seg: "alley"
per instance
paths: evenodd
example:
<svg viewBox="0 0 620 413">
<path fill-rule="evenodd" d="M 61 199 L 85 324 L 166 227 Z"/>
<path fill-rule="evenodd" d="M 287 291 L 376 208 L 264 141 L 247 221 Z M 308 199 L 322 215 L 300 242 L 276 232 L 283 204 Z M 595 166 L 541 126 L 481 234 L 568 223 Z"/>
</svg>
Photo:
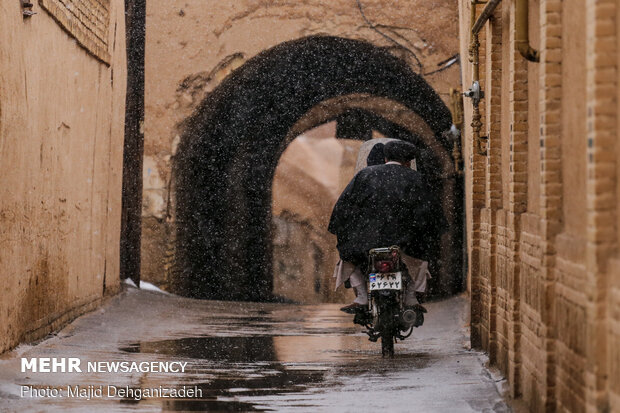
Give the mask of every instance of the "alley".
<svg viewBox="0 0 620 413">
<path fill-rule="evenodd" d="M 338 311 L 338 305 L 331 304 L 310 306 L 202 301 L 130 288 L 108 301 L 102 308 L 80 318 L 53 336 L 36 345 L 22 345 L 0 359 L 0 411 L 78 411 L 86 406 L 80 400 L 69 398 L 20 398 L 21 384 L 36 388 L 98 385 L 137 388 L 196 386 L 202 391 L 202 398 L 123 400 L 116 398 L 91 400 L 88 404 L 89 411 L 168 411 L 193 410 L 222 411 L 372 411 L 390 406 L 390 411 L 453 412 L 510 411 L 498 390 L 502 384 L 486 370 L 484 354 L 468 349 L 467 322 L 468 305 L 465 297 L 457 297 L 428 305 L 429 312 L 425 326 L 416 330 L 413 337 L 397 345 L 395 359 L 381 359 L 379 343 L 370 343 L 358 327 L 350 323 L 350 316 Z M 188 361 L 186 374 L 162 373 L 68 373 L 62 374 L 20 373 L 21 357 L 78 357 L 83 361 Z"/>
</svg>

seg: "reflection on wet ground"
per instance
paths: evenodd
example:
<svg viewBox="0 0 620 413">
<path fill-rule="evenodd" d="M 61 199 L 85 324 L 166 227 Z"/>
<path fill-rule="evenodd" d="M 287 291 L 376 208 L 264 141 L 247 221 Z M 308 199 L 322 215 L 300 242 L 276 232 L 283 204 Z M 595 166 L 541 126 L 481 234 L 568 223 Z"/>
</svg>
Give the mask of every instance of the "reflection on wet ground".
<svg viewBox="0 0 620 413">
<path fill-rule="evenodd" d="M 133 353 L 153 353 L 187 358 L 229 362 L 242 362 L 273 361 L 277 360 L 273 345 L 273 337 L 264 336 L 256 337 L 192 337 L 170 340 L 164 340 L 152 342 L 135 343 L 119 349 L 123 351 Z"/>
<path fill-rule="evenodd" d="M 386 375 L 395 370 L 426 367 L 431 359 L 430 354 L 405 352 L 393 360 L 382 360 L 373 345 L 363 336 L 256 336 L 188 337 L 178 339 L 135 343 L 119 348 L 125 353 L 149 353 L 168 356 L 173 360 L 190 359 L 189 371 L 198 376 L 210 375 L 210 380 L 203 382 L 185 382 L 199 387 L 204 397 L 199 400 L 166 401 L 163 406 L 168 410 L 244 411 L 265 410 L 249 402 L 239 402 L 240 399 L 280 395 L 287 393 L 303 392 L 311 388 L 316 391 L 327 386 L 341 385 L 338 378 L 353 374 L 363 374 L 371 370 L 376 375 Z"/>
<path fill-rule="evenodd" d="M 339 312 L 336 305 L 303 306 L 287 304 L 232 303 L 199 301 L 130 290 L 100 311 L 81 318 L 53 338 L 27 350 L 28 357 L 79 357 L 83 360 L 168 361 L 188 362 L 185 374 L 166 373 L 57 375 L 19 374 L 19 355 L 0 361 L 0 409 L 27 411 L 288 411 L 368 411 L 373 410 L 404 411 L 509 411 L 484 366 L 481 354 L 467 349 L 466 324 L 467 304 L 465 298 L 454 298 L 441 303 L 430 304 L 426 324 L 409 339 L 397 344 L 395 359 L 381 359 L 380 343 L 370 343 L 361 329 L 351 323 L 351 316 Z M 17 386 L 26 384 L 39 386 L 96 385 L 114 385 L 142 389 L 164 386 L 169 387 L 195 386 L 203 392 L 200 398 L 175 399 L 73 400 L 68 399 L 36 400 L 18 397 Z"/>
</svg>

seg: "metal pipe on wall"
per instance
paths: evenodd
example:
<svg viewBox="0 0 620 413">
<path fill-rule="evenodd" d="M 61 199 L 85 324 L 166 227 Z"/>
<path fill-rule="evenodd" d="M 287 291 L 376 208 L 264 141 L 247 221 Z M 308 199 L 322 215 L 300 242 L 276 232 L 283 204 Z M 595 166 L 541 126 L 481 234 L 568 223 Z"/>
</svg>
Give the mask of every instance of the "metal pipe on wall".
<svg viewBox="0 0 620 413">
<path fill-rule="evenodd" d="M 472 124 L 471 122 L 472 129 L 473 141 L 479 155 L 486 155 L 486 151 L 482 146 L 482 139 L 480 135 L 480 131 L 482 126 L 481 117 L 479 107 L 479 101 L 482 96 L 479 85 L 479 31 L 474 31 L 477 22 L 476 17 L 476 5 L 481 3 L 475 0 L 471 0 L 470 7 L 470 11 L 471 37 L 469 49 L 470 61 L 473 64 L 472 71 L 473 84 L 466 96 L 471 97 L 473 103 Z"/>
<path fill-rule="evenodd" d="M 487 152 L 482 143 L 483 139 L 480 135 L 480 131 L 482 126 L 481 117 L 479 109 L 479 101 L 485 96 L 480 87 L 479 58 L 479 33 L 490 18 L 501 1 L 502 0 L 490 0 L 485 3 L 475 0 L 470 0 L 470 28 L 471 26 L 469 53 L 469 59 L 472 64 L 472 73 L 473 83 L 471 88 L 464 94 L 472 99 L 473 104 L 472 125 L 472 129 L 474 144 L 479 154 L 486 156 Z M 539 52 L 531 47 L 529 43 L 529 7 L 528 0 L 515 0 L 515 44 L 517 49 L 523 57 L 529 61 L 535 62 L 539 62 L 540 58 Z M 476 6 L 479 4 L 486 4 L 478 18 L 476 18 Z"/>
<path fill-rule="evenodd" d="M 478 34 L 484 25 L 491 17 L 495 9 L 499 4 L 502 0 L 491 0 L 486 3 L 485 7 L 478 18 L 478 19 L 473 22 L 471 26 L 472 33 Z"/>
<path fill-rule="evenodd" d="M 472 98 L 473 105 L 472 124 L 473 137 L 477 152 L 481 155 L 487 155 L 487 151 L 483 146 L 482 142 L 484 138 L 479 134 L 482 126 L 479 104 L 480 99 L 485 95 L 480 89 L 479 80 L 479 33 L 482 28 L 491 17 L 501 0 L 489 0 L 486 4 L 475 0 L 471 0 L 470 17 L 471 28 L 470 59 L 473 65 L 473 84 L 467 95 Z M 485 4 L 485 6 L 479 17 L 476 19 L 476 4 Z"/>
<path fill-rule="evenodd" d="M 540 62 L 540 55 L 539 51 L 532 48 L 529 42 L 529 7 L 528 0 L 515 0 L 515 12 L 516 16 L 515 21 L 515 39 L 516 47 L 522 56 L 529 61 L 534 62 Z"/>
</svg>

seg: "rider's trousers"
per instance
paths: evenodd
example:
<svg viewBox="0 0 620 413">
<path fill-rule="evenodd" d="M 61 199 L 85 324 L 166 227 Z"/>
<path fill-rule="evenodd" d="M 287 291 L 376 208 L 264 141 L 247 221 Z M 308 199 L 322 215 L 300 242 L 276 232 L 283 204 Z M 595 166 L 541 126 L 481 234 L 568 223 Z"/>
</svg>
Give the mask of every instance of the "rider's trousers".
<svg viewBox="0 0 620 413">
<path fill-rule="evenodd" d="M 402 259 L 406 265 L 412 280 L 407 284 L 405 294 L 405 305 L 409 306 L 419 304 L 415 294 L 417 292 L 425 293 L 427 288 L 427 282 L 431 277 L 428 267 L 428 262 L 414 258 L 402 253 Z M 340 260 L 336 266 L 334 273 L 336 280 L 336 289 L 348 279 L 356 294 L 355 302 L 359 304 L 366 305 L 368 301 L 368 296 L 366 288 L 366 281 L 359 267 L 349 262 Z"/>
</svg>

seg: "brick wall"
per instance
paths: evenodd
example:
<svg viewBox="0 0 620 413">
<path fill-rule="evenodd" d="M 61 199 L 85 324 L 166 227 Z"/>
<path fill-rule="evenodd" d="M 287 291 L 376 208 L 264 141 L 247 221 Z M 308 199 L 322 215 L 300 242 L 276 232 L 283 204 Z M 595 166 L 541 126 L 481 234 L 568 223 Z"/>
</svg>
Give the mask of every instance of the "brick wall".
<svg viewBox="0 0 620 413">
<path fill-rule="evenodd" d="M 540 119 L 540 168 L 541 172 L 540 211 L 541 262 L 540 273 L 540 301 L 539 308 L 540 322 L 537 327 L 523 334 L 531 337 L 534 343 L 538 340 L 539 358 L 530 362 L 530 366 L 539 366 L 540 376 L 523 374 L 524 388 L 533 389 L 528 393 L 524 392 L 524 398 L 541 411 L 551 409 L 555 402 L 555 366 L 553 362 L 555 346 L 555 313 L 554 309 L 555 291 L 556 237 L 561 228 L 562 207 L 561 146 L 561 129 L 560 114 L 562 89 L 561 72 L 561 0 L 541 0 L 540 5 L 540 44 L 541 58 L 539 70 L 539 113 L 535 114 Z"/>
<path fill-rule="evenodd" d="M 481 154 L 473 139 L 472 132 L 472 112 L 467 107 L 465 111 L 466 126 L 465 130 L 470 133 L 462 135 L 467 141 L 464 146 L 464 157 L 466 164 L 465 171 L 466 181 L 472 184 L 466 188 L 466 197 L 468 237 L 468 252 L 470 259 L 470 265 L 467 272 L 470 278 L 472 301 L 472 343 L 476 346 L 484 346 L 488 351 L 489 337 L 490 309 L 488 276 L 485 276 L 482 266 L 482 262 L 489 262 L 488 258 L 483 258 L 481 252 L 481 219 L 486 200 L 486 163 L 485 156 Z M 480 68 L 480 74 L 485 73 L 486 67 L 483 62 L 486 51 L 485 30 L 479 36 L 480 46 L 479 50 L 481 63 Z M 461 16 L 469 16 L 471 4 L 466 4 Z M 481 103 L 480 108 L 481 119 L 485 119 L 485 107 Z M 472 71 L 467 71 L 465 75 L 472 79 Z M 467 47 L 471 40 L 467 33 Z M 484 89 L 485 85 L 484 79 L 481 83 Z M 491 274 L 487 269 L 486 274 Z"/>
<path fill-rule="evenodd" d="M 609 378 L 609 399 L 610 411 L 620 411 L 620 260 L 614 260 L 610 262 L 609 274 L 610 278 L 609 299 L 609 306 L 607 324 L 607 343 L 608 347 L 607 362 Z"/>
<path fill-rule="evenodd" d="M 607 381 L 609 365 L 607 355 L 609 349 L 607 339 L 608 298 L 610 281 L 609 258 L 617 252 L 617 224 L 618 196 L 616 192 L 618 175 L 617 162 L 618 131 L 616 125 L 618 80 L 617 37 L 616 17 L 617 2 L 613 0 L 586 0 L 586 53 L 587 75 L 586 79 L 587 101 L 586 128 L 587 132 L 586 175 L 587 240 L 586 247 L 586 326 L 586 409 L 600 411 L 607 409 L 609 405 Z"/>
<path fill-rule="evenodd" d="M 501 2 L 481 37 L 481 83 L 485 92 L 483 127 L 489 137 L 486 156 L 477 153 L 471 127 L 466 126 L 463 135 L 464 154 L 469 162 L 466 175 L 469 269 L 472 304 L 472 345 L 489 351 L 490 361 L 508 377 L 512 396 L 522 398 L 532 411 L 617 411 L 620 407 L 620 275 L 617 243 L 620 212 L 618 206 L 618 138 L 618 75 L 618 10 L 614 0 L 530 0 L 530 43 L 540 51 L 540 63 L 527 62 L 515 48 L 515 2 Z M 461 36 L 469 36 L 469 1 L 460 0 Z M 471 69 L 463 68 L 464 89 L 471 85 Z M 465 102 L 466 125 L 471 122 L 470 101 Z M 467 52 L 462 41 L 462 55 Z"/>
</svg>

